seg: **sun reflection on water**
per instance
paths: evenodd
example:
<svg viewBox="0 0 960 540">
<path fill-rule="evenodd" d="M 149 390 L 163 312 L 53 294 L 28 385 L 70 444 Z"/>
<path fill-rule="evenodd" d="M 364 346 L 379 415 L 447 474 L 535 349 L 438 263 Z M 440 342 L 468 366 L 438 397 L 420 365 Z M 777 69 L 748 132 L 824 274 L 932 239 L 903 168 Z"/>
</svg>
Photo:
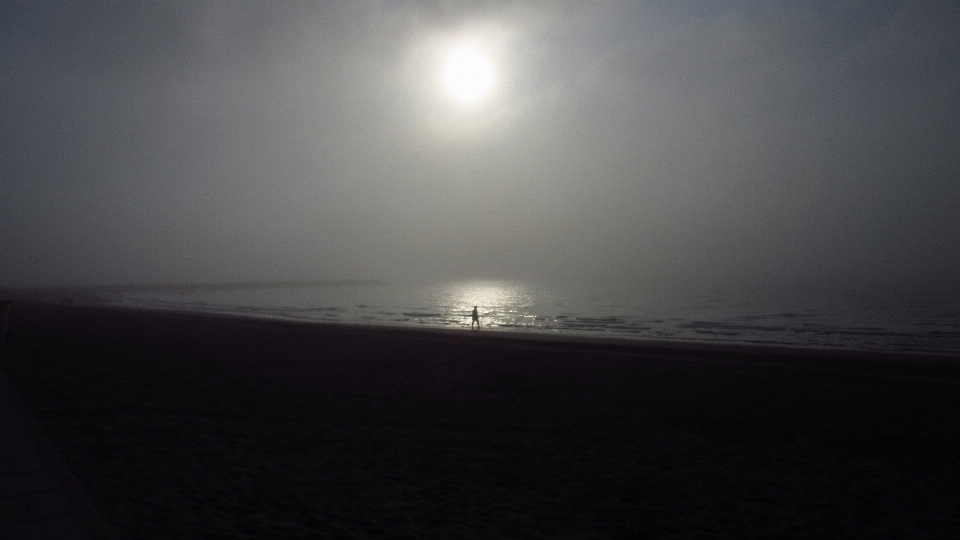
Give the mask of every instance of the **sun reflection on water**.
<svg viewBox="0 0 960 540">
<path fill-rule="evenodd" d="M 449 284 L 441 287 L 434 293 L 437 304 L 445 307 L 451 317 L 463 319 L 463 325 L 469 325 L 472 308 L 477 305 L 482 327 L 521 327 L 530 325 L 536 319 L 535 304 L 538 299 L 542 300 L 543 293 L 517 283 L 493 281 L 481 281 Z"/>
</svg>

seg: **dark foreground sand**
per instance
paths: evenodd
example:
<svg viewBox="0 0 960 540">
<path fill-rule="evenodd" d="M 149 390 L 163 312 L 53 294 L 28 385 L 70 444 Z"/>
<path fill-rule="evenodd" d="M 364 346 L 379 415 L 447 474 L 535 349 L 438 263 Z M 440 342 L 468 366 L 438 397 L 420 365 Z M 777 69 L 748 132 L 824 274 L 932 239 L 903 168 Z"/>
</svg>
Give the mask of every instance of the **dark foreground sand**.
<svg viewBox="0 0 960 540">
<path fill-rule="evenodd" d="M 516 339 L 492 332 L 441 332 L 354 328 L 91 308 L 15 304 L 0 366 L 118 538 L 695 538 L 960 538 L 960 360 L 794 353 L 773 350 L 561 342 Z"/>
</svg>

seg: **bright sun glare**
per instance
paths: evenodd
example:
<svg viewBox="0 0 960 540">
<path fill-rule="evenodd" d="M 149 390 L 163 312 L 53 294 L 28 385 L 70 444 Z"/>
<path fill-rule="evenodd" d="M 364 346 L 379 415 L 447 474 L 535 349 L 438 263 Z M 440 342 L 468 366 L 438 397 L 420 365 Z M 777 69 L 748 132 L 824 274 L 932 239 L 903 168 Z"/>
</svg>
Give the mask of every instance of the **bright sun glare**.
<svg viewBox="0 0 960 540">
<path fill-rule="evenodd" d="M 488 59 L 478 50 L 474 47 L 460 47 L 449 54 L 446 61 L 445 80 L 449 91 L 459 100 L 469 103 L 477 102 L 488 94 L 493 84 L 493 69 Z"/>
</svg>

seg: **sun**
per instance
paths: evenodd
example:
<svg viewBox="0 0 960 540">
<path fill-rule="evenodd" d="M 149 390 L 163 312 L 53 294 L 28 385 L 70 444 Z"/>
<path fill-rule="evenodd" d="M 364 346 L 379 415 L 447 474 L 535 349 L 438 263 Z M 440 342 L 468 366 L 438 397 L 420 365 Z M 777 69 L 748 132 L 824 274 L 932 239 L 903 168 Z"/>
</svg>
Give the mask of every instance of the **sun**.
<svg viewBox="0 0 960 540">
<path fill-rule="evenodd" d="M 494 80 L 494 72 L 492 64 L 475 46 L 463 46 L 453 50 L 447 55 L 445 67 L 445 81 L 448 89 L 455 98 L 466 103 L 475 103 L 480 101 L 490 93 Z"/>
</svg>

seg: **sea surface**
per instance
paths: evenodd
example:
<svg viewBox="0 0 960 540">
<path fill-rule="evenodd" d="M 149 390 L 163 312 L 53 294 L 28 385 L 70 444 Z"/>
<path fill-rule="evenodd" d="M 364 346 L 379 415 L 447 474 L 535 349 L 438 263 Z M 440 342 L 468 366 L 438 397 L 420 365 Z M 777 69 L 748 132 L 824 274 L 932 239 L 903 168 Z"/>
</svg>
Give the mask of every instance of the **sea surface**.
<svg viewBox="0 0 960 540">
<path fill-rule="evenodd" d="M 883 351 L 913 351 L 960 354 L 960 299 L 938 295 L 843 294 L 805 291 L 801 293 L 652 294 L 626 288 L 546 286 L 514 281 L 476 281 L 427 284 L 339 283 L 316 285 L 278 285 L 142 290 L 114 293 L 113 303 L 125 306 L 337 323 L 462 329 L 469 332 L 473 306 L 478 306 L 483 332 L 524 332 L 617 338 L 739 343 Z"/>
</svg>

